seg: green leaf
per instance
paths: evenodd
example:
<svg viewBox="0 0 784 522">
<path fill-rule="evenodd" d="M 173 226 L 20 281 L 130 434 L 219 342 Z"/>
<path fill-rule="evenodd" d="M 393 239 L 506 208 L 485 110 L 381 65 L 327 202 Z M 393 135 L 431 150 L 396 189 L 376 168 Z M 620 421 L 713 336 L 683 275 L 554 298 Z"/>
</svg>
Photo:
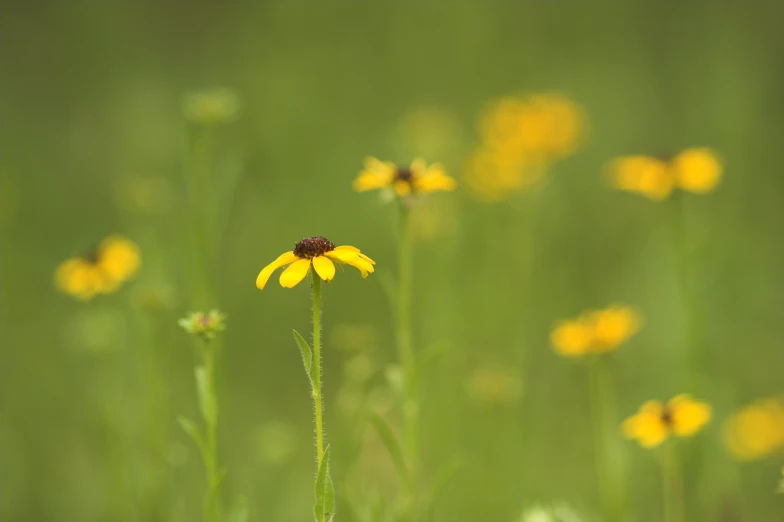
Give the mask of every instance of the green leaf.
<svg viewBox="0 0 784 522">
<path fill-rule="evenodd" d="M 194 422 L 184 416 L 180 416 L 176 419 L 186 433 L 193 439 L 203 454 L 205 447 L 204 443 L 204 439 L 201 434 L 199 429 Z"/>
<path fill-rule="evenodd" d="M 243 497 L 237 497 L 237 498 L 228 518 L 228 522 L 247 522 L 249 514 L 248 511 L 247 500 Z"/>
<path fill-rule="evenodd" d="M 314 507 L 314 515 L 316 522 L 326 522 L 331 519 L 331 513 L 329 520 L 327 517 L 327 497 L 328 483 L 331 484 L 332 482 L 329 476 L 329 457 L 330 447 L 328 444 L 322 456 L 321 464 L 319 468 L 315 486 L 316 503 Z M 334 511 L 334 489 L 332 489 L 332 508 Z"/>
<path fill-rule="evenodd" d="M 308 377 L 312 386 L 312 370 L 313 360 L 312 352 L 310 347 L 303 337 L 295 330 L 293 330 L 293 334 L 296 342 L 300 350 L 305 370 Z"/>
<path fill-rule="evenodd" d="M 334 519 L 336 503 L 335 498 L 335 490 L 333 481 L 329 472 L 328 471 L 327 477 L 327 481 L 325 493 L 325 517 L 328 522 L 330 522 Z"/>
<path fill-rule="evenodd" d="M 195 368 L 195 376 L 200 408 L 203 416 L 207 423 L 211 425 L 215 424 L 217 420 L 217 405 L 213 396 L 210 391 L 209 377 L 204 366 L 199 366 Z"/>
<path fill-rule="evenodd" d="M 422 502 L 420 507 L 421 517 L 426 518 L 431 510 L 435 501 L 445 486 L 458 472 L 464 465 L 463 459 L 459 458 L 453 458 L 438 470 L 431 481 L 429 486 L 422 496 Z"/>
<path fill-rule="evenodd" d="M 406 464 L 402 448 L 398 439 L 394 434 L 387 422 L 377 414 L 372 414 L 371 419 L 379 435 L 387 449 L 399 474 L 401 481 L 407 486 L 411 484 L 410 477 Z"/>
</svg>

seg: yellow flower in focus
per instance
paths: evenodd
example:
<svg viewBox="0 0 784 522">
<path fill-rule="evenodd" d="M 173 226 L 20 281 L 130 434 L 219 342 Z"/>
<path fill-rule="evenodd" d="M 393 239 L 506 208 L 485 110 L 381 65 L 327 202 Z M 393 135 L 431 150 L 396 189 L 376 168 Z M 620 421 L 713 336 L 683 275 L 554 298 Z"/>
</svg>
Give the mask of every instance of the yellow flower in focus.
<svg viewBox="0 0 784 522">
<path fill-rule="evenodd" d="M 213 125 L 228 122 L 234 119 L 240 111 L 240 98 L 233 90 L 226 88 L 214 89 L 188 93 L 183 97 L 182 107 L 185 117 L 192 122 L 204 125 Z"/>
<path fill-rule="evenodd" d="M 723 427 L 723 437 L 726 447 L 735 458 L 746 461 L 761 459 L 773 453 L 784 449 L 784 402 L 780 399 L 762 399 L 744 407 L 730 417 Z"/>
<path fill-rule="evenodd" d="M 455 189 L 456 183 L 454 179 L 446 175 L 443 166 L 437 163 L 429 166 L 421 159 L 414 160 L 410 167 L 399 167 L 390 162 L 384 162 L 372 157 L 365 159 L 365 169 L 361 171 L 358 177 L 353 184 L 354 190 L 361 192 L 380 189 L 392 189 L 397 196 L 403 198 L 418 194 L 440 191 L 450 191 Z"/>
<path fill-rule="evenodd" d="M 55 274 L 55 285 L 62 291 L 82 300 L 88 300 L 100 293 L 109 293 L 117 289 L 119 285 L 133 276 L 139 268 L 140 258 L 139 249 L 135 243 L 121 236 L 111 236 L 83 255 L 70 258 L 59 265 Z"/>
<path fill-rule="evenodd" d="M 711 149 L 705 148 L 686 149 L 674 157 L 672 161 L 672 166 L 676 183 L 681 189 L 700 194 L 712 191 L 719 183 L 722 172 L 722 165 L 718 157 Z"/>
<path fill-rule="evenodd" d="M 613 351 L 639 331 L 642 323 L 641 315 L 632 308 L 620 305 L 613 305 L 605 309 L 584 312 L 577 319 L 562 321 L 555 326 L 551 333 L 551 343 L 557 354 L 568 357 L 578 357 L 591 353 L 598 354 Z"/>
<path fill-rule="evenodd" d="M 659 401 L 649 401 L 643 404 L 638 412 L 624 421 L 622 425 L 622 430 L 625 437 L 629 439 L 636 439 L 642 447 L 651 448 L 660 444 L 670 436 L 674 435 L 685 437 L 694 435 L 710 420 L 712 413 L 711 407 L 706 403 L 694 400 L 688 395 L 682 394 L 671 399 L 666 405 Z"/>
<path fill-rule="evenodd" d="M 721 177 L 722 165 L 714 152 L 706 148 L 684 150 L 669 160 L 643 155 L 636 155 L 617 158 L 609 162 L 606 171 L 609 184 L 617 189 L 637 193 L 656 201 L 665 200 L 676 188 L 699 194 L 710 192 L 718 185 Z"/>
<path fill-rule="evenodd" d="M 296 243 L 293 251 L 286 252 L 261 270 L 256 280 L 256 288 L 263 289 L 272 273 L 277 269 L 289 265 L 281 274 L 279 281 L 284 288 L 293 288 L 306 277 L 312 266 L 316 273 L 322 280 L 331 281 L 335 274 L 335 261 L 340 265 L 347 264 L 355 267 L 360 270 L 363 278 L 374 271 L 375 262 L 363 254 L 356 248 L 352 246 L 336 246 L 324 237 L 319 236 L 304 239 Z"/>
</svg>

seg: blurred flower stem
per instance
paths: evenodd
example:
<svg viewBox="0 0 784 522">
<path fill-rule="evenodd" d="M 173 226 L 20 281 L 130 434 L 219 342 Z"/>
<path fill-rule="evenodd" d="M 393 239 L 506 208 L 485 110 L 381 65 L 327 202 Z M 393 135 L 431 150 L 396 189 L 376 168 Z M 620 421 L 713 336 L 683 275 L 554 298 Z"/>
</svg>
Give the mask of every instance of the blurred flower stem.
<svg viewBox="0 0 784 522">
<path fill-rule="evenodd" d="M 217 413 L 218 403 L 215 388 L 215 350 L 211 340 L 204 338 L 203 345 L 204 391 L 206 395 L 205 402 L 214 406 L 205 408 L 204 414 L 206 426 L 206 442 L 204 452 L 204 462 L 208 476 L 208 492 L 205 502 L 205 520 L 216 522 L 220 520 L 222 511 L 219 490 L 221 478 L 217 463 Z"/>
<path fill-rule="evenodd" d="M 615 439 L 615 427 L 617 423 L 616 395 L 606 357 L 597 357 L 588 362 L 588 372 L 590 393 L 589 397 L 599 492 L 600 493 L 605 522 L 615 522 L 623 519 L 625 514 L 624 467 L 620 446 L 612 443 Z"/>
<path fill-rule="evenodd" d="M 403 422 L 403 442 L 410 471 L 413 477 L 418 466 L 418 424 L 419 409 L 417 384 L 415 380 L 415 359 L 412 341 L 411 320 L 411 305 L 413 261 L 413 240 L 410 201 L 402 199 L 400 203 L 399 223 L 398 270 L 397 335 L 398 353 L 404 376 L 402 404 Z"/>
<path fill-rule="evenodd" d="M 680 466 L 676 449 L 676 445 L 671 441 L 662 446 L 660 456 L 662 469 L 663 483 L 663 496 L 664 522 L 683 522 L 683 487 Z"/>
</svg>

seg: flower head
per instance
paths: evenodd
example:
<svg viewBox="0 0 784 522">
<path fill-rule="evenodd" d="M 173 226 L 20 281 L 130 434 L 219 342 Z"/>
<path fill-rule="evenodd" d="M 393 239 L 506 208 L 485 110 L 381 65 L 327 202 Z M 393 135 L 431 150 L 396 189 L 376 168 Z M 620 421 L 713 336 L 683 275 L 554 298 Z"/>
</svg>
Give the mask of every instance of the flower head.
<svg viewBox="0 0 784 522">
<path fill-rule="evenodd" d="M 694 400 L 688 395 L 683 394 L 672 398 L 666 405 L 659 401 L 649 401 L 643 404 L 638 412 L 624 421 L 622 425 L 622 430 L 625 437 L 631 439 L 636 439 L 642 447 L 649 448 L 659 445 L 671 435 L 675 435 L 683 437 L 695 435 L 710 419 L 712 414 L 711 407 L 706 403 Z"/>
<path fill-rule="evenodd" d="M 393 191 L 398 197 L 404 198 L 414 195 L 439 191 L 450 191 L 455 189 L 456 183 L 454 179 L 446 175 L 443 166 L 437 163 L 429 166 L 421 159 L 415 159 L 409 167 L 397 166 L 390 162 L 384 162 L 372 157 L 365 159 L 365 167 L 354 182 L 353 186 L 356 191 L 361 192 L 370 190 L 385 189 Z"/>
<path fill-rule="evenodd" d="M 723 436 L 726 447 L 736 459 L 747 461 L 760 459 L 784 448 L 784 402 L 780 399 L 762 399 L 744 407 L 735 413 L 728 419 L 723 428 Z"/>
<path fill-rule="evenodd" d="M 713 191 L 720 181 L 722 170 L 722 164 L 715 152 L 707 148 L 692 148 L 683 151 L 670 158 L 660 158 L 644 155 L 627 156 L 614 159 L 606 167 L 609 183 L 617 189 L 637 193 L 656 201 L 664 200 L 677 188 L 694 193 L 701 194 Z"/>
<path fill-rule="evenodd" d="M 340 265 L 347 264 L 355 267 L 360 270 L 363 278 L 374 271 L 375 262 L 352 246 L 336 246 L 324 237 L 318 236 L 303 239 L 296 244 L 293 251 L 285 252 L 274 261 L 262 269 L 257 278 L 256 285 L 259 289 L 263 289 L 272 273 L 278 268 L 289 265 L 282 273 L 280 277 L 280 285 L 286 288 L 291 288 L 295 286 L 305 278 L 309 272 L 311 265 L 319 277 L 326 281 L 331 281 L 335 274 L 335 261 Z"/>
<path fill-rule="evenodd" d="M 226 326 L 225 322 L 226 316 L 214 308 L 209 313 L 197 312 L 192 312 L 185 318 L 179 319 L 178 324 L 189 333 L 199 336 L 204 340 L 210 340 L 214 338 L 218 332 L 225 330 Z"/>
<path fill-rule="evenodd" d="M 572 357 L 582 356 L 591 353 L 604 353 L 613 351 L 639 331 L 642 321 L 640 314 L 632 308 L 620 305 L 613 305 L 605 309 L 585 312 L 575 319 L 562 321 L 556 325 L 551 334 L 551 342 L 556 352 L 563 356 Z"/>
<path fill-rule="evenodd" d="M 140 256 L 138 246 L 128 239 L 121 236 L 111 236 L 81 255 L 70 258 L 59 265 L 55 274 L 55 284 L 62 291 L 82 300 L 88 300 L 100 293 L 109 293 L 117 289 L 119 285 L 134 275 L 140 264 Z"/>
</svg>

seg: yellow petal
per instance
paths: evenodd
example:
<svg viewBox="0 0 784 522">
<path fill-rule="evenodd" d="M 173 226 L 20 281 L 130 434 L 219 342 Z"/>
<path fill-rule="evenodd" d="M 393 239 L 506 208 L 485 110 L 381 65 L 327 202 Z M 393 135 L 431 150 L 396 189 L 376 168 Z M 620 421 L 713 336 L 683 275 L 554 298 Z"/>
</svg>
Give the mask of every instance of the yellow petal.
<svg viewBox="0 0 784 522">
<path fill-rule="evenodd" d="M 678 154 L 672 161 L 672 166 L 677 184 L 681 189 L 697 193 L 707 193 L 714 189 L 719 183 L 722 172 L 721 162 L 715 153 L 707 148 L 697 148 L 695 149 L 688 149 Z"/>
<path fill-rule="evenodd" d="M 400 180 L 396 180 L 393 185 L 394 189 L 398 196 L 403 197 L 408 197 L 411 193 L 411 184 L 406 181 Z"/>
<path fill-rule="evenodd" d="M 273 262 L 263 268 L 257 277 L 256 284 L 257 288 L 262 289 L 264 288 L 270 276 L 276 269 L 291 263 L 299 259 L 298 257 L 294 255 L 292 250 L 281 255 Z"/>
<path fill-rule="evenodd" d="M 592 340 L 592 331 L 581 321 L 564 321 L 557 325 L 553 330 L 551 334 L 551 343 L 558 354 L 569 357 L 584 355 L 587 352 Z"/>
<path fill-rule="evenodd" d="M 423 172 L 421 176 L 415 178 L 415 186 L 417 191 L 425 193 L 437 191 L 450 191 L 456 189 L 456 183 L 454 179 L 446 175 L 443 166 L 439 164 L 433 164 Z"/>
<path fill-rule="evenodd" d="M 427 166 L 425 160 L 421 158 L 415 158 L 410 165 L 410 169 L 416 178 L 417 175 L 423 175 L 427 169 Z"/>
<path fill-rule="evenodd" d="M 334 278 L 335 272 L 335 266 L 332 261 L 328 258 L 324 256 L 319 256 L 312 259 L 313 266 L 316 272 L 323 280 L 330 281 Z"/>
<path fill-rule="evenodd" d="M 282 272 L 279 280 L 281 285 L 285 288 L 291 288 L 295 286 L 304 279 L 304 278 L 308 273 L 311 262 L 309 259 L 299 259 L 291 264 L 291 265 Z"/>
<path fill-rule="evenodd" d="M 626 419 L 622 426 L 622 430 L 625 437 L 632 439 L 637 439 L 640 445 L 647 448 L 650 448 L 658 445 L 666 439 L 668 434 L 668 428 L 662 419 L 663 415 L 663 406 L 661 402 L 657 401 L 649 401 L 643 405 L 638 413 Z"/>
<path fill-rule="evenodd" d="M 351 250 L 345 249 L 335 249 L 335 250 L 325 253 L 325 256 L 353 266 L 359 269 L 363 277 L 367 277 L 368 273 L 374 272 L 374 268 L 372 264 L 366 261 L 360 257 L 360 254 Z"/>
<path fill-rule="evenodd" d="M 100 243 L 98 250 L 98 258 L 97 265 L 107 278 L 113 280 L 112 287 L 116 288 L 120 282 L 125 281 L 137 272 L 140 262 L 139 247 L 133 242 L 121 236 L 111 236 Z"/>
<path fill-rule="evenodd" d="M 710 420 L 711 414 L 711 409 L 708 404 L 694 400 L 689 395 L 679 395 L 669 401 L 668 405 L 668 409 L 671 413 L 672 419 L 672 428 L 673 432 L 680 436 L 689 436 L 694 434 L 698 431 Z"/>
<path fill-rule="evenodd" d="M 358 192 L 384 188 L 389 186 L 391 180 L 375 172 L 367 171 L 363 171 L 353 183 L 353 189 Z"/>
</svg>

